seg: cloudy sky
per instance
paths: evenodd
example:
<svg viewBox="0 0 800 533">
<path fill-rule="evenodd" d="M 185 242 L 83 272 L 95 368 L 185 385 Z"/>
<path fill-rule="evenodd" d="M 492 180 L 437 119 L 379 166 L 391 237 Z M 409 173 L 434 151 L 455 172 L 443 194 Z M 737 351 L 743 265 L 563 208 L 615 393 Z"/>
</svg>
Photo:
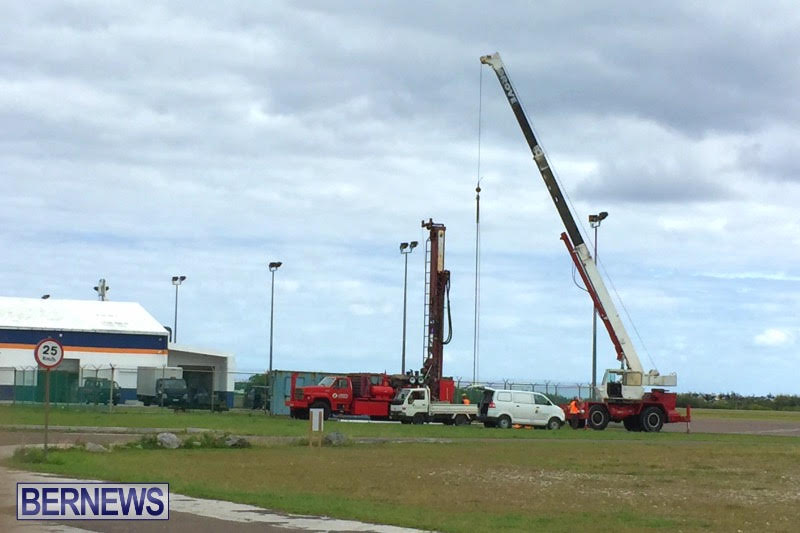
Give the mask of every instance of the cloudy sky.
<svg viewBox="0 0 800 533">
<path fill-rule="evenodd" d="M 275 368 L 334 371 L 399 371 L 404 271 L 399 242 L 426 239 L 419 222 L 430 217 L 447 226 L 447 266 L 452 272 L 453 341 L 446 348 L 444 373 L 471 380 L 473 360 L 474 186 L 482 178 L 480 378 L 574 382 L 591 380 L 591 302 L 573 282 L 572 264 L 558 237 L 563 228 L 496 79 L 477 59 L 499 50 L 589 242 L 588 214 L 608 210 L 599 238 L 600 263 L 636 326 L 629 329 L 646 367 L 679 374 L 679 390 L 797 393 L 800 294 L 800 142 L 800 12 L 794 2 L 727 2 L 725 8 L 678 1 L 657 6 L 616 3 L 587 7 L 554 2 L 394 2 L 30 2 L 5 2 L 0 25 L 0 295 L 92 300 L 98 278 L 108 279 L 111 300 L 139 302 L 165 325 L 173 322 L 175 273 L 189 278 L 180 289 L 178 342 L 234 352 L 241 370 L 261 370 L 268 364 L 270 261 L 283 261 L 275 280 Z M 423 253 L 418 249 L 409 258 L 408 362 L 415 367 L 422 361 Z M 599 335 L 598 368 L 615 365 L 612 348 L 603 331 Z"/>
</svg>

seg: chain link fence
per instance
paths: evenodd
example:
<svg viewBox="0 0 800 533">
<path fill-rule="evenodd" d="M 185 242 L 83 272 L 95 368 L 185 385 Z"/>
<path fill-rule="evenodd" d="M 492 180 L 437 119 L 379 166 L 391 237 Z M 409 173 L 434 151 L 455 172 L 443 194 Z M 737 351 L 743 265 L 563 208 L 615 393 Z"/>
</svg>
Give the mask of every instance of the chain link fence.
<svg viewBox="0 0 800 533">
<path fill-rule="evenodd" d="M 116 406 L 157 406 L 218 411 L 232 409 L 270 411 L 274 414 L 289 414 L 285 403 L 290 397 L 292 376 L 296 374 L 296 386 L 314 385 L 330 373 L 274 370 L 271 376 L 264 372 L 220 372 L 204 367 L 143 367 L 97 366 L 87 365 L 73 368 L 61 368 L 51 371 L 50 388 L 50 402 L 57 404 Z M 591 388 L 589 384 L 548 381 L 524 381 L 508 379 L 473 384 L 470 380 L 455 378 L 459 398 L 465 393 L 474 402 L 480 401 L 482 394 L 480 387 L 541 392 L 558 404 L 568 402 L 572 397 L 587 398 L 591 397 Z M 0 368 L 0 401 L 7 403 L 42 403 L 44 399 L 44 371 L 35 366 Z"/>
</svg>

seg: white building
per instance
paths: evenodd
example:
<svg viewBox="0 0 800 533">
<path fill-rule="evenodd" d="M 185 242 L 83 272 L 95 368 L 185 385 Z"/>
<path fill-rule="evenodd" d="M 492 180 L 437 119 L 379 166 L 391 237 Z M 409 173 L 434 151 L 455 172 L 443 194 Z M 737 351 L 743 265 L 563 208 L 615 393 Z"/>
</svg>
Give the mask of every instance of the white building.
<svg viewBox="0 0 800 533">
<path fill-rule="evenodd" d="M 228 354 L 169 344 L 169 332 L 138 303 L 125 302 L 43 299 L 0 297 L 0 400 L 10 400 L 26 389 L 33 399 L 36 390 L 40 388 L 33 352 L 37 342 L 49 337 L 56 339 L 64 346 L 64 361 L 51 373 L 53 401 L 74 401 L 86 377 L 112 377 L 120 385 L 122 401 L 136 399 L 137 367 L 182 366 L 189 389 L 201 387 L 206 391 L 222 391 L 226 397 L 231 396 L 233 387 L 228 377 L 233 368 L 233 357 Z"/>
</svg>

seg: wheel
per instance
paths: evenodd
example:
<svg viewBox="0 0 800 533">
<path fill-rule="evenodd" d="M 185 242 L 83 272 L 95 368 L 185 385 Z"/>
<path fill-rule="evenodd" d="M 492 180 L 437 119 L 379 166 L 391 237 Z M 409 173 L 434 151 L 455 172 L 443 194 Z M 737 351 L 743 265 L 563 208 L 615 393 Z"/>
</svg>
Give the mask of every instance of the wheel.
<svg viewBox="0 0 800 533">
<path fill-rule="evenodd" d="M 467 416 L 463 414 L 459 414 L 455 416 L 454 423 L 457 427 L 458 426 L 468 425 L 470 422 Z"/>
<path fill-rule="evenodd" d="M 641 414 L 640 423 L 643 430 L 647 432 L 659 432 L 663 426 L 665 417 L 663 412 L 659 407 L 651 406 L 644 409 Z"/>
<path fill-rule="evenodd" d="M 623 419 L 623 424 L 626 430 L 635 432 L 642 431 L 641 421 L 639 416 L 633 415 Z"/>
<path fill-rule="evenodd" d="M 569 424 L 572 429 L 582 429 L 585 427 L 586 421 L 587 420 L 583 419 L 572 418 L 570 419 L 569 420 Z"/>
<path fill-rule="evenodd" d="M 496 427 L 496 423 L 486 421 L 488 422 L 484 422 L 484 427 L 487 428 L 492 428 Z"/>
<path fill-rule="evenodd" d="M 413 417 L 412 421 L 414 425 L 419 425 L 424 424 L 425 420 L 425 417 L 423 413 L 416 413 Z"/>
<path fill-rule="evenodd" d="M 607 426 L 610 420 L 609 414 L 605 406 L 601 405 L 594 405 L 589 409 L 588 420 L 589 427 L 596 430 L 604 430 Z"/>
<path fill-rule="evenodd" d="M 548 422 L 547 426 L 545 427 L 549 430 L 553 430 L 560 429 L 561 425 L 561 423 L 560 419 L 556 417 L 552 417 Z"/>
<path fill-rule="evenodd" d="M 328 421 L 330 414 L 330 408 L 327 403 L 320 401 L 314 401 L 310 407 L 312 409 L 323 409 L 323 419 Z"/>
<path fill-rule="evenodd" d="M 497 427 L 501 429 L 509 429 L 511 426 L 511 419 L 507 415 L 503 415 L 498 419 L 497 423 Z"/>
</svg>

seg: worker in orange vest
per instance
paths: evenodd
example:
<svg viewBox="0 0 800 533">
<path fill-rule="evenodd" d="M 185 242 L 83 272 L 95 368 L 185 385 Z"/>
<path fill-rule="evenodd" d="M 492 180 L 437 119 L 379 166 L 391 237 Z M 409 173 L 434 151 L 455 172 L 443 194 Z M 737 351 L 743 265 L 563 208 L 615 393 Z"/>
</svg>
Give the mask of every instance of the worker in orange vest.
<svg viewBox="0 0 800 533">
<path fill-rule="evenodd" d="M 462 394 L 462 404 L 466 405 L 470 405 L 470 401 L 467 396 L 466 394 Z"/>
<path fill-rule="evenodd" d="M 569 413 L 569 414 L 574 415 L 576 415 L 580 413 L 580 401 L 578 397 L 575 397 L 570 403 L 568 407 Z"/>
</svg>

